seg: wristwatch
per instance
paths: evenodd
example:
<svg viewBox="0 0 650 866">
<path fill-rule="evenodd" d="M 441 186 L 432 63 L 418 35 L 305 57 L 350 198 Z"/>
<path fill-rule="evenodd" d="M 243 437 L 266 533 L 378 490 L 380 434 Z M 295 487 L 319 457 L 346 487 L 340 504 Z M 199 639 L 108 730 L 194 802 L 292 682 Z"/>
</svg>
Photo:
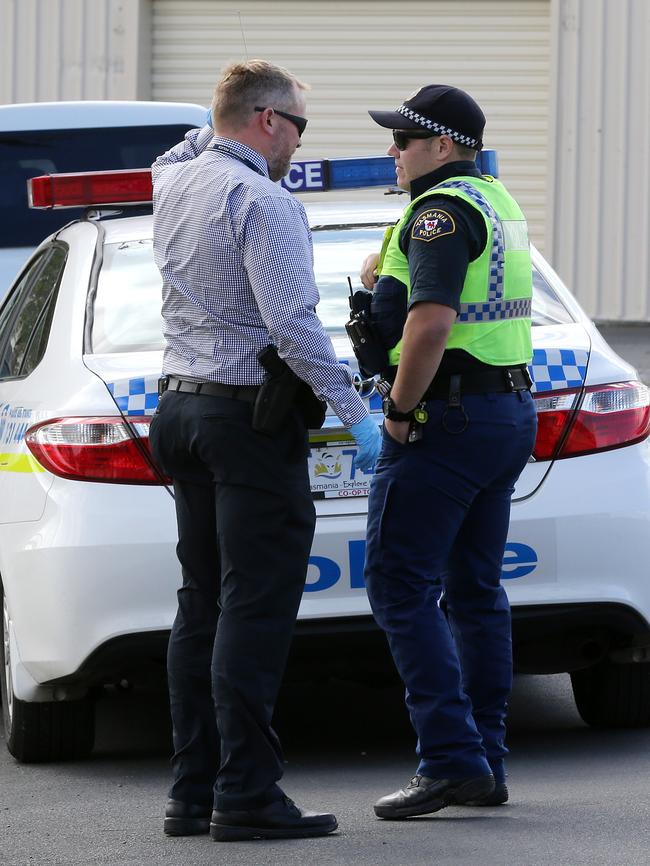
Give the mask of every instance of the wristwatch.
<svg viewBox="0 0 650 866">
<path fill-rule="evenodd" d="M 385 396 L 382 401 L 382 409 L 385 417 L 390 420 L 400 422 L 413 421 L 413 410 L 406 412 L 402 412 L 396 409 L 393 399 L 389 396 Z"/>
</svg>

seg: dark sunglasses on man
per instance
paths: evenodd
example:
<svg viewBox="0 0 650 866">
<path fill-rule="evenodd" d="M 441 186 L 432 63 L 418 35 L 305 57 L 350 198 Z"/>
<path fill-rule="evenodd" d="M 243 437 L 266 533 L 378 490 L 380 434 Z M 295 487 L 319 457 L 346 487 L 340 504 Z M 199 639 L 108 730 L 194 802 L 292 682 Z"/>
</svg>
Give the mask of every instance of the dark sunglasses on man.
<svg viewBox="0 0 650 866">
<path fill-rule="evenodd" d="M 271 108 L 272 111 L 294 124 L 298 131 L 299 137 L 301 137 L 307 125 L 307 119 L 301 116 L 294 115 L 274 108 Z M 267 109 L 267 107 L 260 107 L 256 106 L 253 110 L 261 112 Z"/>
<path fill-rule="evenodd" d="M 413 139 L 425 139 L 434 137 L 438 134 L 425 130 L 392 130 L 393 141 L 399 151 L 403 151 L 407 149 L 409 141 Z"/>
</svg>

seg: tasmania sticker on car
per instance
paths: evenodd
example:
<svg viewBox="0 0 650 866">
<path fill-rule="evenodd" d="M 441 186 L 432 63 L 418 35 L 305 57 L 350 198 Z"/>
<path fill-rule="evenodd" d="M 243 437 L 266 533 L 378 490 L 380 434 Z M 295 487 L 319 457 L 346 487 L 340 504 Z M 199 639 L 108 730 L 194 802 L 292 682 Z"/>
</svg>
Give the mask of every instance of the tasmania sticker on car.
<svg viewBox="0 0 650 866">
<path fill-rule="evenodd" d="M 316 499 L 368 496 L 372 474 L 360 470 L 356 462 L 357 449 L 353 442 L 348 441 L 328 443 L 324 446 L 312 447 L 309 459 L 309 474 L 312 493 Z"/>
</svg>

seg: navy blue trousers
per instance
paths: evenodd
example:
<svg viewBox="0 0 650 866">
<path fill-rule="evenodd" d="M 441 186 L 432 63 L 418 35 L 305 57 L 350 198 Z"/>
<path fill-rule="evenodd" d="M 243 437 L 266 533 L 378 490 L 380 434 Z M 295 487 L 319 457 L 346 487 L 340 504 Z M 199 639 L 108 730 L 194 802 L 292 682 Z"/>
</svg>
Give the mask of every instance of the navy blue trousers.
<svg viewBox="0 0 650 866">
<path fill-rule="evenodd" d="M 509 602 L 500 582 L 514 484 L 531 454 L 536 431 L 536 412 L 529 392 L 462 396 L 462 404 L 470 421 L 463 432 L 448 432 L 442 422 L 447 401 L 433 400 L 426 404 L 429 415 L 421 441 L 402 445 L 383 432 L 383 445 L 370 491 L 365 576 L 368 594 L 375 619 L 386 634 L 397 669 L 406 687 L 406 704 L 418 739 L 419 773 L 434 778 L 460 778 L 494 773 L 496 781 L 504 781 L 506 707 L 512 684 L 512 652 Z M 461 427 L 459 410 L 450 410 L 446 426 L 457 431 Z"/>
<path fill-rule="evenodd" d="M 283 796 L 278 784 L 284 769 L 283 753 L 271 722 L 304 585 L 315 522 L 307 468 L 307 429 L 295 412 L 276 436 L 255 433 L 251 428 L 252 404 L 231 399 L 169 392 L 163 396 L 149 432 L 153 454 L 167 473 L 173 477 L 179 538 L 177 549 L 183 579 L 168 649 L 168 678 L 174 742 L 172 799 L 224 809 L 256 808 Z"/>
</svg>

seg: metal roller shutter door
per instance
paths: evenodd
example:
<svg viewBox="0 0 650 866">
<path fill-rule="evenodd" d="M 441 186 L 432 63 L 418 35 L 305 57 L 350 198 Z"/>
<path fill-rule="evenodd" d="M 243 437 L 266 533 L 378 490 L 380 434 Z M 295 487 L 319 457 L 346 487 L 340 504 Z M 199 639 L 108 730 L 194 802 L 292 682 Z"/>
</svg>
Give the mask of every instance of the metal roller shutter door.
<svg viewBox="0 0 650 866">
<path fill-rule="evenodd" d="M 179 100 L 208 104 L 220 70 L 227 62 L 260 56 L 287 67 L 314 88 L 309 97 L 310 123 L 299 158 L 306 158 L 383 153 L 388 145 L 388 136 L 369 120 L 367 108 L 396 108 L 406 96 L 427 82 L 450 83 L 468 90 L 483 107 L 488 119 L 485 144 L 498 150 L 502 177 L 521 204 L 528 218 L 533 239 L 543 247 L 546 210 L 546 177 L 548 138 L 550 46 L 550 0 L 403 0 L 399 3 L 367 0 L 324 2 L 239 0 L 236 4 L 214 0 L 152 0 L 152 93 L 155 100 Z"/>
</svg>

